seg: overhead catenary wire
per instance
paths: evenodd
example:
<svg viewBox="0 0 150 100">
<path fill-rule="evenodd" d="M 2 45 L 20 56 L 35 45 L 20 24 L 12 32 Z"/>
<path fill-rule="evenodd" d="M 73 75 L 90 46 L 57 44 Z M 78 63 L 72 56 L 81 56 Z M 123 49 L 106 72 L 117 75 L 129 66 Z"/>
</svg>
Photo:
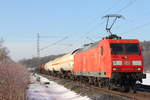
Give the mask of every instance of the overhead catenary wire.
<svg viewBox="0 0 150 100">
<path fill-rule="evenodd" d="M 48 36 L 44 35 L 46 36 L 39 36 L 42 38 L 62 38 L 64 36 Z"/>
<path fill-rule="evenodd" d="M 93 39 L 87 36 L 86 38 L 92 42 L 95 42 Z"/>
<path fill-rule="evenodd" d="M 51 44 L 44 47 L 39 50 L 42 51 L 45 49 L 49 48 L 51 46 L 55 45 L 60 42 L 63 41 L 69 37 L 67 36 Z"/>
<path fill-rule="evenodd" d="M 129 0 L 129 2 L 123 7 L 116 12 L 119 13 L 121 12 L 132 5 L 137 1 L 135 0 Z"/>
<path fill-rule="evenodd" d="M 52 53 L 53 55 L 55 53 L 60 54 L 64 54 L 68 52 L 69 52 L 71 51 L 67 48 L 71 48 L 75 45 L 71 44 L 64 44 L 60 43 L 62 44 L 52 45 L 48 48 L 46 50 L 45 48 L 43 54 L 46 55 L 44 54 L 49 55 Z M 71 49 L 72 52 L 74 49 Z"/>
<path fill-rule="evenodd" d="M 94 31 L 95 29 L 100 27 L 104 22 L 104 20 L 99 24 L 97 24 L 99 25 L 93 28 L 89 31 L 83 34 L 81 37 L 82 38 L 86 36 L 90 33 Z"/>
<path fill-rule="evenodd" d="M 46 36 L 42 35 L 41 37 L 40 33 L 37 33 L 37 57 L 40 58 L 40 55 L 41 51 L 47 48 L 49 48 L 49 46 L 57 44 L 57 43 L 62 41 L 66 39 L 67 38 L 69 38 L 67 36 L 62 39 L 61 39 L 57 41 L 52 44 L 45 47 L 41 48 L 40 43 L 41 38 L 54 38 L 63 37 L 61 36 Z"/>
<path fill-rule="evenodd" d="M 112 6 L 105 10 L 102 14 L 104 15 L 112 9 L 116 7 L 116 5 L 117 5 L 123 1 L 124 0 L 117 0 Z M 100 15 L 99 17 L 101 17 Z"/>
<path fill-rule="evenodd" d="M 129 2 L 123 7 L 116 12 L 116 13 L 120 13 L 124 10 L 133 5 L 137 0 L 129 0 Z M 120 26 L 122 25 L 118 26 L 118 27 L 122 27 Z"/>
<path fill-rule="evenodd" d="M 148 23 L 145 23 L 141 25 L 135 27 L 125 32 L 126 33 L 127 33 L 138 30 L 149 25 L 150 25 L 150 22 L 146 22 Z"/>
</svg>

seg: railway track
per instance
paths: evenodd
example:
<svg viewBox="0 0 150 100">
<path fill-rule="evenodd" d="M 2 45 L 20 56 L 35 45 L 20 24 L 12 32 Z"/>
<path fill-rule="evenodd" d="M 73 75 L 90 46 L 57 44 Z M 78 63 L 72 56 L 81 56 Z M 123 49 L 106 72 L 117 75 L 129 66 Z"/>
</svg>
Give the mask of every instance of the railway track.
<svg viewBox="0 0 150 100">
<path fill-rule="evenodd" d="M 137 86 L 136 90 L 139 91 L 149 92 L 150 94 L 150 86 L 148 85 L 137 84 Z"/>
<path fill-rule="evenodd" d="M 101 88 L 90 85 L 88 85 L 89 87 L 97 89 L 105 92 L 113 94 L 122 96 L 133 99 L 134 100 L 150 100 L 150 93 L 143 92 L 137 91 L 136 93 L 130 92 L 121 92 L 117 91 L 109 90 L 105 88 Z"/>
<path fill-rule="evenodd" d="M 95 89 L 103 92 L 115 95 L 117 95 L 121 96 L 126 97 L 133 100 L 150 100 L 150 93 L 142 91 L 137 91 L 136 93 L 130 92 L 123 92 L 115 90 L 108 90 L 107 88 L 103 88 L 97 87 L 93 85 L 91 85 L 87 83 L 83 83 L 79 81 L 74 81 L 77 82 L 81 85 L 87 86 L 87 87 Z M 55 81 L 56 80 L 60 80 L 61 79 L 57 77 L 53 77 Z M 42 74 L 43 76 L 49 78 L 49 75 Z M 68 79 L 63 79 L 66 80 L 70 80 Z M 71 79 L 70 81 L 72 81 Z"/>
</svg>

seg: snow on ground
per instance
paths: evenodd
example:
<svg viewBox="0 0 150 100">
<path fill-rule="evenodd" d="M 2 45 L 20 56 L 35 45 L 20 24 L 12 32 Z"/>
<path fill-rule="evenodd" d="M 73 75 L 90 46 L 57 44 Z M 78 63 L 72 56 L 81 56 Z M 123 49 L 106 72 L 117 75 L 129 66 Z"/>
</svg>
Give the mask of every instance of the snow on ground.
<svg viewBox="0 0 150 100">
<path fill-rule="evenodd" d="M 61 85 L 60 85 L 53 81 L 49 81 L 49 80 L 43 77 L 36 74 L 37 75 L 31 76 L 31 83 L 33 83 L 29 85 L 29 89 L 27 91 L 27 99 L 30 100 L 92 100 L 87 97 L 85 95 L 84 97 L 79 95 L 80 94 L 77 94 L 74 92 L 68 89 Z M 37 81 L 41 80 L 40 81 L 40 82 Z"/>
<path fill-rule="evenodd" d="M 145 85 L 150 85 L 150 73 L 146 73 L 146 79 L 143 79 L 143 80 L 142 84 Z"/>
</svg>

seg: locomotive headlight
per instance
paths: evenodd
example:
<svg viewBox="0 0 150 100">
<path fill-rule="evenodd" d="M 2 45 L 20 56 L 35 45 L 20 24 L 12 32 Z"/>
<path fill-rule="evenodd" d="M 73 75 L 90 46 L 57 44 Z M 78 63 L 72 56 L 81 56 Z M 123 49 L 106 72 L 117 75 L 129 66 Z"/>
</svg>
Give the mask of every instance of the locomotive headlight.
<svg viewBox="0 0 150 100">
<path fill-rule="evenodd" d="M 113 61 L 113 65 L 122 65 L 122 61 Z"/>
<path fill-rule="evenodd" d="M 119 68 L 113 68 L 113 71 L 117 71 L 121 69 Z"/>
<path fill-rule="evenodd" d="M 142 69 L 140 68 L 135 68 L 135 70 L 140 71 Z"/>
<path fill-rule="evenodd" d="M 132 61 L 132 64 L 135 65 L 142 65 L 142 61 L 138 60 L 136 61 Z"/>
</svg>

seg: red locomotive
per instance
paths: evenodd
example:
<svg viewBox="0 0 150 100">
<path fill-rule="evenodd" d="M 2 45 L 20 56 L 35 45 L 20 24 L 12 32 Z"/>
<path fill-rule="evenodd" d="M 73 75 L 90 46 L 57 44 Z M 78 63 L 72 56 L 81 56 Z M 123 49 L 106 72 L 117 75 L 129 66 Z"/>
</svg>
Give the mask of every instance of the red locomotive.
<svg viewBox="0 0 150 100">
<path fill-rule="evenodd" d="M 142 82 L 142 78 L 143 78 L 147 77 L 143 73 L 143 67 L 144 67 L 142 54 L 142 50 L 139 41 L 135 39 L 121 39 L 121 37 L 111 33 L 110 29 L 111 29 L 113 24 L 108 28 L 107 23 L 106 28 L 106 29 L 110 34 L 109 36 L 97 42 L 96 42 L 84 47 L 85 48 L 78 49 L 73 52 L 58 58 L 54 60 L 47 63 L 44 68 L 52 75 L 63 77 L 79 80 L 90 83 L 90 84 L 94 84 L 101 87 L 106 86 L 108 86 L 109 90 L 111 88 L 121 87 L 124 91 L 129 91 L 129 89 L 133 89 L 134 90 L 137 81 Z M 104 16 L 108 18 L 107 22 L 110 20 L 108 19 L 111 17 L 116 17 L 115 21 L 117 20 L 116 19 L 121 17 L 122 16 L 111 15 L 108 16 Z"/>
<path fill-rule="evenodd" d="M 142 78 L 144 77 L 143 70 L 143 61 L 141 49 L 138 40 L 118 39 L 104 39 L 85 48 L 78 51 L 77 52 L 74 57 L 74 74 L 80 76 L 83 80 L 87 80 L 91 82 L 89 83 L 95 83 L 100 86 L 109 86 L 110 88 L 113 87 L 117 86 L 118 87 L 124 88 L 124 91 L 128 91 L 130 88 L 130 87 L 134 89 L 134 88 L 136 81 L 138 81 L 142 82 Z"/>
</svg>

